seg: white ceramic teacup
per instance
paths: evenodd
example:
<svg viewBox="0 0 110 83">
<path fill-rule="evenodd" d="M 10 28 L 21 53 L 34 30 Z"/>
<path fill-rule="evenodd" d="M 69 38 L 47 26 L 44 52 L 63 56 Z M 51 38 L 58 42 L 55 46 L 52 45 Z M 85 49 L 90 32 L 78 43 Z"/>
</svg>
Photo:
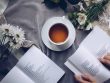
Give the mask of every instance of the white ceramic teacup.
<svg viewBox="0 0 110 83">
<path fill-rule="evenodd" d="M 55 51 L 62 51 L 70 47 L 74 42 L 76 35 L 75 29 L 72 23 L 65 17 L 52 17 L 54 18 L 49 18 L 51 19 L 47 20 L 43 27 L 42 31 L 43 32 L 41 33 L 45 35 L 42 35 L 42 40 L 43 40 L 44 44 L 49 48 Z M 67 30 L 68 35 L 67 36 L 65 40 L 61 42 L 57 42 L 57 43 L 53 41 L 50 37 L 51 34 L 49 34 L 50 32 L 50 28 L 51 30 L 53 26 L 58 24 L 62 24 L 61 25 L 65 26 L 65 27 Z"/>
</svg>

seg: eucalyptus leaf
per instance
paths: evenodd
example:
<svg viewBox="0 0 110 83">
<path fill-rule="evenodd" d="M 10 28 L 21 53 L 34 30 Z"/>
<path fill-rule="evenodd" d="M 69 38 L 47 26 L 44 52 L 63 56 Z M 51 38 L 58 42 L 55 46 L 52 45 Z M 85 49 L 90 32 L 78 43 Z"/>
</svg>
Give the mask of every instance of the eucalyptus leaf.
<svg viewBox="0 0 110 83">
<path fill-rule="evenodd" d="M 102 0 L 101 2 L 92 4 L 87 10 L 87 13 L 86 13 L 88 20 L 90 20 L 92 22 L 96 20 L 98 20 L 99 15 L 103 13 L 105 5 L 110 1 L 110 0 Z"/>
<path fill-rule="evenodd" d="M 71 21 L 75 28 L 77 28 L 79 24 L 77 20 L 75 19 L 71 20 Z"/>
</svg>

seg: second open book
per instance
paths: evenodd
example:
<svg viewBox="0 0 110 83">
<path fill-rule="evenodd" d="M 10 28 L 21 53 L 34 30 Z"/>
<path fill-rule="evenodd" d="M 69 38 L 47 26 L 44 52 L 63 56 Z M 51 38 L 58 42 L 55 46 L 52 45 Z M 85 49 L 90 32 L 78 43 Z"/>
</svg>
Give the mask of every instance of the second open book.
<svg viewBox="0 0 110 83">
<path fill-rule="evenodd" d="M 100 61 L 97 59 L 100 58 L 102 57 L 102 59 L 104 55 L 107 54 L 108 51 L 110 51 L 110 37 L 101 29 L 97 26 L 97 28 L 96 26 L 92 32 L 91 30 L 91 32 L 83 41 L 80 45 L 76 52 L 66 61 L 65 65 L 72 71 L 77 75 L 78 75 L 82 74 L 87 73 L 93 76 L 97 81 L 97 83 L 102 83 L 110 78 L 110 71 L 102 65 Z"/>
</svg>

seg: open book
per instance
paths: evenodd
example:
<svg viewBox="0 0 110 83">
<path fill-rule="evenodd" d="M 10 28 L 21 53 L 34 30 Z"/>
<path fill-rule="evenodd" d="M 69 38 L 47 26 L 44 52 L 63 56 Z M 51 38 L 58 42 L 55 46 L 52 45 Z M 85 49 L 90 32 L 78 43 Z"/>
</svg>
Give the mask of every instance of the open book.
<svg viewBox="0 0 110 83">
<path fill-rule="evenodd" d="M 79 75 L 87 73 L 93 76 L 97 81 L 97 83 L 102 83 L 110 78 L 110 71 L 102 65 L 100 61 L 97 59 L 101 57 L 103 58 L 104 55 L 109 51 L 110 51 L 110 37 L 101 29 L 100 29 L 97 25 L 83 41 L 80 45 L 79 47 L 73 55 L 69 58 L 68 59 L 65 63 L 66 66 L 73 72 L 77 75 Z"/>
<path fill-rule="evenodd" d="M 57 83 L 64 74 L 64 71 L 59 67 L 51 60 L 44 54 L 35 46 L 33 45 L 24 55 L 19 61 L 15 67 L 11 70 L 1 82 L 2 83 Z"/>
</svg>

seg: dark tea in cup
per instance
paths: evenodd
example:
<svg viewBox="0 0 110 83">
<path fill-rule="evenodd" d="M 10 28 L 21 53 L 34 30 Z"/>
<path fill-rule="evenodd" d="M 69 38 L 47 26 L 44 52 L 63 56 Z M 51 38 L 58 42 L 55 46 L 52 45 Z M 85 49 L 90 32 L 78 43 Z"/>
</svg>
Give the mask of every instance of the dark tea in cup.
<svg viewBox="0 0 110 83">
<path fill-rule="evenodd" d="M 49 36 L 51 40 L 55 43 L 61 43 L 65 41 L 67 39 L 68 35 L 68 30 L 66 26 L 63 24 L 59 23 L 54 25 L 50 28 L 49 32 Z"/>
</svg>

